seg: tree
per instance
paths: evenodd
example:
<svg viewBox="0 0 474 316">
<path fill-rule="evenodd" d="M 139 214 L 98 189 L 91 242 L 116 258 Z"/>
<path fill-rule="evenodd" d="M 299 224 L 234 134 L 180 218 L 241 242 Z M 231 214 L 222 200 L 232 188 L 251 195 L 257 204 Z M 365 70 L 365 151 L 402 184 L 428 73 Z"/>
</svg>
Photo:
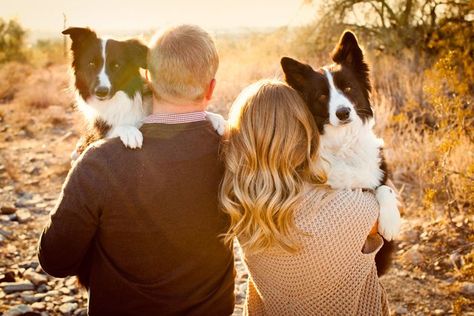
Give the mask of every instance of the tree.
<svg viewBox="0 0 474 316">
<path fill-rule="evenodd" d="M 473 45 L 474 13 L 474 0 L 330 0 L 320 6 L 317 27 L 319 34 L 322 29 L 324 34 L 333 36 L 331 30 L 338 32 L 345 28 L 349 28 L 377 40 L 378 45 L 396 49 L 414 47 L 429 50 L 433 38 L 444 34 L 441 30 L 446 29 L 446 25 L 456 25 L 457 29 L 469 32 L 466 44 Z M 306 4 L 312 0 L 305 0 Z"/>
<path fill-rule="evenodd" d="M 26 31 L 16 20 L 12 20 L 6 21 L 0 18 L 0 64 L 9 61 L 20 61 L 25 59 L 24 50 L 25 41 L 26 37 Z"/>
</svg>

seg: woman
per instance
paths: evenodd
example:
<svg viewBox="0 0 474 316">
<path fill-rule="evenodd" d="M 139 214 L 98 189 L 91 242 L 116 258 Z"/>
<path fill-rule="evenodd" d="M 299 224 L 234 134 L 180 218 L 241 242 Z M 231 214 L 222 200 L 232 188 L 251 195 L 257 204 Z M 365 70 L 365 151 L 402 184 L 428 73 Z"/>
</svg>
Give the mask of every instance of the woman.
<svg viewBox="0 0 474 316">
<path fill-rule="evenodd" d="M 314 162 L 318 157 L 318 135 L 311 114 L 296 91 L 281 82 L 268 80 L 256 83 L 245 89 L 233 104 L 229 119 L 230 127 L 224 147 L 226 170 L 221 189 L 221 200 L 224 210 L 230 215 L 231 227 L 225 239 L 230 243 L 236 236 L 242 247 L 250 275 L 246 308 L 249 315 L 388 315 L 388 306 L 385 292 L 378 279 L 374 260 L 374 256 L 384 241 L 377 235 L 368 235 L 377 220 L 379 209 L 373 193 L 351 190 L 333 191 L 323 185 L 324 177 L 320 170 L 316 170 Z"/>
</svg>

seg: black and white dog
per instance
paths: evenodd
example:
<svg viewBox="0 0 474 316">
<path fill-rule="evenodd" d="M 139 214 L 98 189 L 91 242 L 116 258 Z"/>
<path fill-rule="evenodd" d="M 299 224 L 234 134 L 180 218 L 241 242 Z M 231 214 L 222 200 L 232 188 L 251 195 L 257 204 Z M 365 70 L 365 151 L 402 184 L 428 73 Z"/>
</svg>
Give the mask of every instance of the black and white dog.
<svg viewBox="0 0 474 316">
<path fill-rule="evenodd" d="M 380 213 L 378 225 L 378 232 L 387 240 L 376 257 L 377 268 L 380 276 L 386 271 L 389 265 L 393 246 L 391 240 L 398 234 L 401 222 L 396 193 L 387 185 L 388 173 L 382 152 L 383 148 L 383 140 L 377 137 L 373 131 L 374 117 L 370 101 L 371 84 L 369 78 L 369 68 L 356 38 L 352 32 L 346 31 L 342 36 L 332 55 L 334 64 L 315 70 L 310 66 L 287 57 L 282 58 L 281 63 L 287 83 L 300 93 L 313 115 L 320 133 L 320 157 L 318 164 L 326 172 L 328 179 L 328 185 L 335 189 L 348 188 L 357 188 L 374 189 L 380 206 Z"/>
<path fill-rule="evenodd" d="M 77 94 L 76 102 L 79 109 L 85 115 L 88 127 L 78 144 L 71 158 L 76 159 L 79 154 L 83 152 L 88 145 L 102 138 L 120 137 L 125 146 L 132 148 L 142 148 L 143 137 L 139 129 L 144 118 L 151 113 L 152 98 L 151 93 L 145 80 L 140 73 L 140 68 L 147 69 L 147 61 L 148 47 L 135 39 L 121 41 L 107 38 L 99 38 L 95 32 L 88 28 L 73 27 L 63 30 L 62 34 L 69 35 L 72 41 L 71 49 L 73 54 L 72 66 L 74 71 Z M 221 115 L 207 112 L 207 118 L 221 135 L 225 127 L 225 122 Z"/>
</svg>

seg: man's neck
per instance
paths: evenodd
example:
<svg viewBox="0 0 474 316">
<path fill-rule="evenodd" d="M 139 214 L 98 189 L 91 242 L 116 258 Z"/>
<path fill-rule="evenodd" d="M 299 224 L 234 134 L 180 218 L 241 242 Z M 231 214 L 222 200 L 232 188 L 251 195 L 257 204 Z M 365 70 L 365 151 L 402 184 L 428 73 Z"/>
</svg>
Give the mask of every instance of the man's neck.
<svg viewBox="0 0 474 316">
<path fill-rule="evenodd" d="M 154 97 L 153 100 L 153 107 L 152 114 L 174 114 L 187 113 L 204 111 L 207 105 L 203 102 L 195 103 L 192 102 L 186 103 L 183 102 L 177 103 L 162 99 L 158 99 Z"/>
</svg>

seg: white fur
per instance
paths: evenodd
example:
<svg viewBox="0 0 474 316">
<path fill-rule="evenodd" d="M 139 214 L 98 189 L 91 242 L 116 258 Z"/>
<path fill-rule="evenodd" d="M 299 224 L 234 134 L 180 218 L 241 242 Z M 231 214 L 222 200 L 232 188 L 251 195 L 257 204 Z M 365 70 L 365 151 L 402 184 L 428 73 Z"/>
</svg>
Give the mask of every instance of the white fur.
<svg viewBox="0 0 474 316">
<path fill-rule="evenodd" d="M 80 97 L 78 97 L 78 107 L 83 112 L 90 122 L 94 122 L 97 117 L 107 122 L 112 127 L 106 138 L 120 137 L 125 146 L 132 148 L 141 148 L 143 140 L 141 133 L 138 129 L 141 125 L 144 118 L 148 113 L 144 107 L 141 94 L 137 92 L 132 100 L 128 95 L 122 91 L 117 91 L 111 99 L 105 100 L 100 100 L 92 95 L 86 102 Z"/>
<path fill-rule="evenodd" d="M 340 126 L 340 119 L 336 116 L 336 112 L 338 109 L 346 107 L 350 109 L 349 121 L 353 121 L 355 119 L 359 118 L 351 101 L 335 86 L 334 81 L 332 75 L 330 71 L 326 69 L 324 69 L 325 74 L 329 84 L 329 121 L 331 125 L 336 126 Z"/>
<path fill-rule="evenodd" d="M 206 112 L 206 118 L 212 125 L 219 135 L 223 135 L 227 127 L 227 122 L 223 117 L 222 115 L 215 113 L 210 112 Z"/>
<path fill-rule="evenodd" d="M 107 75 L 105 70 L 106 68 L 106 45 L 108 40 L 106 39 L 102 39 L 101 42 L 102 48 L 102 52 L 103 64 L 100 72 L 98 77 L 99 79 L 99 86 L 103 86 L 109 88 L 110 90 L 111 86 L 111 83 Z"/>
<path fill-rule="evenodd" d="M 401 219 L 400 214 L 398 208 L 398 203 L 396 194 L 393 189 L 385 185 L 382 185 L 376 189 L 376 197 L 379 203 L 380 208 L 380 212 L 378 226 L 378 231 L 383 237 L 389 241 L 393 239 L 399 233 L 401 224 Z"/>
<path fill-rule="evenodd" d="M 380 150 L 383 145 L 383 140 L 377 137 L 372 130 L 373 120 L 363 123 L 358 117 L 350 123 L 346 125 L 336 127 L 329 124 L 325 125 L 324 129 L 324 133 L 320 138 L 320 158 L 318 162 L 320 168 L 324 170 L 328 178 L 328 184 L 335 189 L 350 188 L 369 188 L 374 189 L 379 186 L 384 174 L 380 168 Z"/>
</svg>

